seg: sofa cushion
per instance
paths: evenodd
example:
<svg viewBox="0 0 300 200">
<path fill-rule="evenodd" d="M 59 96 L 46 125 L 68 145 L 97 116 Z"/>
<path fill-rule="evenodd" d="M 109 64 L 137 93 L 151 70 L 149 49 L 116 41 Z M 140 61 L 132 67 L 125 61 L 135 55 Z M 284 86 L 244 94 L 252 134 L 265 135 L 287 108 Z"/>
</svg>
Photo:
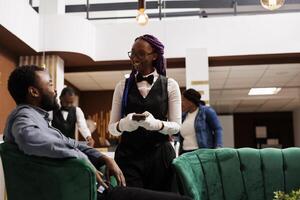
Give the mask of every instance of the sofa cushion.
<svg viewBox="0 0 300 200">
<path fill-rule="evenodd" d="M 287 192 L 300 187 L 300 161 L 300 148 L 294 148 L 282 149 L 269 148 L 258 150 L 259 149 L 247 148 L 235 149 L 231 148 L 211 149 L 202 149 L 184 154 L 174 160 L 173 162 L 179 183 L 180 189 L 182 193 L 191 197 L 195 200 L 220 200 L 224 199 L 237 200 L 258 200 L 273 199 L 274 191 L 281 190 Z"/>
</svg>

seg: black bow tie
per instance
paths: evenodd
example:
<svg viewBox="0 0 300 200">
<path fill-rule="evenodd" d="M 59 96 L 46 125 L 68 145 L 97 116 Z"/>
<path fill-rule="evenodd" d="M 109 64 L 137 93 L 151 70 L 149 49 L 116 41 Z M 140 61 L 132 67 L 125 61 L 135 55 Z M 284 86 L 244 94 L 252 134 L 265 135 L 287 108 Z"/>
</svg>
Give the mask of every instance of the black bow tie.
<svg viewBox="0 0 300 200">
<path fill-rule="evenodd" d="M 150 85 L 152 85 L 154 78 L 154 76 L 152 75 L 146 76 L 148 77 L 143 77 L 142 74 L 138 74 L 136 78 L 136 81 L 139 82 L 143 81 L 143 80 L 147 81 Z"/>
</svg>

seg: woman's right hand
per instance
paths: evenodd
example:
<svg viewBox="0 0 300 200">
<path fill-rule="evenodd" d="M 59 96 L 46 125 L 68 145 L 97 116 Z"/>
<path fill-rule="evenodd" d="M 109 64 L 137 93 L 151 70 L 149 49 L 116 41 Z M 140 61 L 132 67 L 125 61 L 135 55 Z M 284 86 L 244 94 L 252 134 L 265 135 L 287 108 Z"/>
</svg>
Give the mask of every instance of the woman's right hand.
<svg viewBox="0 0 300 200">
<path fill-rule="evenodd" d="M 129 113 L 128 115 L 120 120 L 117 126 L 117 130 L 121 132 L 126 131 L 130 132 L 134 131 L 139 127 L 139 123 L 136 121 L 132 120 L 132 116 L 136 113 Z"/>
</svg>

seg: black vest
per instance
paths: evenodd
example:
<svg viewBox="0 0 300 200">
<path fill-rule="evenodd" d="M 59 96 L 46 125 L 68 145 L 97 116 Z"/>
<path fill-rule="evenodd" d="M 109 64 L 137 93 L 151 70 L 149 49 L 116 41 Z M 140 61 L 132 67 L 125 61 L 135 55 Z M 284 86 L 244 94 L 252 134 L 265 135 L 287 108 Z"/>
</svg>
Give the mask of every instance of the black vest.
<svg viewBox="0 0 300 200">
<path fill-rule="evenodd" d="M 75 131 L 77 119 L 76 114 L 76 107 L 71 107 L 68 113 L 68 115 L 66 121 L 63 117 L 61 110 L 59 110 L 53 111 L 53 115 L 52 126 L 56 128 L 62 132 L 66 137 L 75 138 Z"/>
<path fill-rule="evenodd" d="M 159 76 L 146 97 L 145 99 L 140 93 L 137 87 L 136 82 L 133 82 L 132 86 L 129 88 L 127 105 L 125 109 L 125 113 L 126 115 L 133 112 L 138 113 L 142 113 L 146 111 L 150 112 L 154 117 L 154 118 L 165 121 L 167 120 L 168 106 L 167 78 L 163 76 Z M 141 127 L 138 128 L 138 129 L 132 132 L 124 132 L 121 137 L 121 145 L 129 150 L 134 150 L 132 151 L 138 152 L 150 150 L 156 147 L 165 142 L 169 140 L 169 136 L 162 134 L 157 131 L 149 131 Z"/>
</svg>

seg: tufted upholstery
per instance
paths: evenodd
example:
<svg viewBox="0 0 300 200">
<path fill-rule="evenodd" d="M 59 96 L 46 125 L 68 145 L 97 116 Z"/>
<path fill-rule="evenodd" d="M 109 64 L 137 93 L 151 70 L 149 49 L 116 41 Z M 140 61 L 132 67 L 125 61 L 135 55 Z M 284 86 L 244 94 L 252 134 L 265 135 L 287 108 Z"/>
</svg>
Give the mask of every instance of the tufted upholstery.
<svg viewBox="0 0 300 200">
<path fill-rule="evenodd" d="M 191 197 L 195 200 L 266 200 L 272 200 L 274 191 L 281 190 L 287 192 L 300 187 L 300 148 L 293 148 L 282 149 L 268 148 L 259 150 L 250 148 L 232 149 L 234 148 L 208 149 L 202 149 L 192 152 L 184 154 L 173 161 L 174 166 L 179 183 L 181 193 L 185 194 Z"/>
<path fill-rule="evenodd" d="M 39 157 L 25 155 L 13 144 L 4 143 L 0 145 L 0 152 L 4 170 L 5 182 L 7 189 L 7 195 L 9 200 L 96 200 L 96 180 L 93 169 L 86 161 L 74 158 L 66 159 L 54 159 Z"/>
</svg>

